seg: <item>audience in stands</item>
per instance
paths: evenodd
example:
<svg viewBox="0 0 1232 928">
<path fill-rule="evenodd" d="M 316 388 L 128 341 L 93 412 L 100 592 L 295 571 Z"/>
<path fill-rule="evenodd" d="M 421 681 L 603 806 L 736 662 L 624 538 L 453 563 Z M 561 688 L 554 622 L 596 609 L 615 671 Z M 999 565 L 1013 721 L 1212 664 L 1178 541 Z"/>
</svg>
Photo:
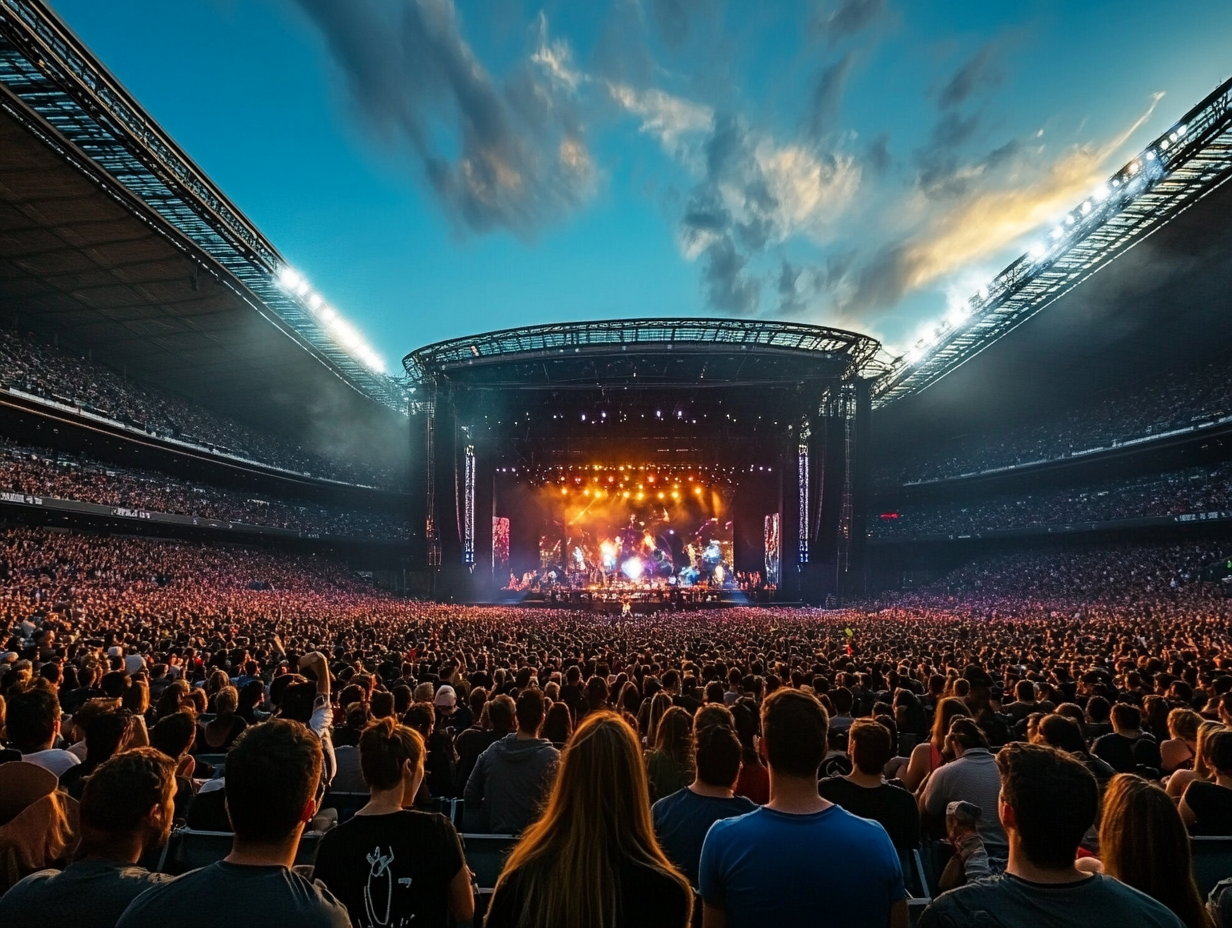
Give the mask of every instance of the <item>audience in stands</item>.
<svg viewBox="0 0 1232 928">
<path fill-rule="evenodd" d="M 984 496 L 970 489 L 956 498 L 938 501 L 905 500 L 883 503 L 880 508 L 892 510 L 870 520 L 870 533 L 876 538 L 897 538 L 966 535 L 1152 517 L 1165 519 L 1184 515 L 1232 511 L 1232 462 L 1164 472 L 1086 482 L 1072 486 L 1009 491 Z"/>
<path fill-rule="evenodd" d="M 893 455 L 894 466 L 878 473 L 878 483 L 902 483 L 941 479 L 1037 461 L 1058 459 L 1091 450 L 1184 428 L 1207 425 L 1232 413 L 1232 379 L 1225 361 L 1215 361 L 1203 366 L 1168 372 L 1156 380 L 1118 386 L 1091 402 L 1019 421 L 999 419 L 985 430 L 932 442 L 928 447 L 912 446 L 906 453 Z"/>
<path fill-rule="evenodd" d="M 32 336 L 24 336 L 7 329 L 0 329 L 0 387 L 17 389 L 30 394 L 73 406 L 154 435 L 172 438 L 226 454 L 265 463 L 285 470 L 371 485 L 388 485 L 394 481 L 392 472 L 367 463 L 369 456 L 359 455 L 326 459 L 265 430 L 260 432 L 167 393 L 140 386 L 103 364 L 72 354 Z"/>
<path fill-rule="evenodd" d="M 408 537 L 408 523 L 386 512 L 365 511 L 361 508 L 324 505 L 309 499 L 271 497 L 270 493 L 227 489 L 202 482 L 184 480 L 154 471 L 117 467 L 74 454 L 20 446 L 0 441 L 0 490 L 43 498 L 46 506 L 53 500 L 85 502 L 153 513 L 177 514 L 257 526 L 303 531 L 319 535 L 396 539 Z"/>
<path fill-rule="evenodd" d="M 865 874 L 840 890 L 810 891 L 810 907 L 853 905 L 848 921 L 899 918 L 900 854 L 915 846 L 920 825 L 956 844 L 956 880 L 990 874 L 1008 860 L 1010 909 L 1032 899 L 1031 875 L 1050 869 L 1023 828 L 1020 855 L 1004 804 L 1006 751 L 1029 739 L 1055 745 L 1090 778 L 1125 770 L 1158 779 L 1162 767 L 1151 729 L 1178 736 L 1168 754 L 1178 766 L 1167 781 L 1195 833 L 1229 833 L 1224 798 L 1232 793 L 1226 722 L 1232 680 L 1232 604 L 1202 570 L 1221 552 L 1211 544 L 1157 544 L 983 556 L 927 586 L 844 610 L 745 607 L 715 612 L 636 616 L 622 619 L 618 634 L 596 613 L 503 606 L 469 607 L 407 601 L 376 591 L 327 558 L 18 528 L 0 532 L 0 684 L 12 757 L 61 759 L 65 786 L 84 792 L 138 740 L 138 716 L 175 776 L 175 815 L 192 825 L 236 832 L 234 859 L 185 892 L 224 895 L 251 881 L 264 904 L 292 892 L 326 925 L 342 910 L 325 891 L 286 873 L 302 828 L 330 780 L 340 789 L 345 756 L 357 775 L 350 787 L 366 790 L 362 740 L 379 726 L 389 752 L 419 744 L 416 760 L 368 796 L 365 827 L 408 806 L 463 814 L 438 798 L 466 791 L 465 814 L 494 815 L 475 829 L 522 833 L 530 849 L 494 916 L 497 924 L 536 923 L 538 888 L 557 878 L 615 893 L 608 915 L 646 904 L 673 925 L 688 917 L 679 879 L 698 882 L 712 921 L 739 922 L 771 895 L 788 911 L 817 875 L 793 870 L 795 854 L 759 855 L 749 871 L 732 854 L 733 842 L 775 840 L 778 826 L 801 824 L 800 841 L 834 840 Z M 252 802 L 247 827 L 235 818 L 236 795 L 262 794 L 264 768 L 244 767 L 243 746 L 273 727 L 312 743 L 313 788 L 284 775 L 280 802 L 261 806 L 276 829 L 254 839 Z M 603 832 L 569 818 L 591 804 L 612 804 L 629 842 L 575 865 L 539 826 L 539 804 L 551 794 L 561 841 L 594 842 Z M 389 858 L 381 876 L 412 860 L 391 844 L 376 844 L 321 866 L 340 866 L 338 896 L 360 920 L 370 917 L 363 897 L 343 889 Z M 554 777 L 560 741 L 566 761 L 586 731 L 589 752 L 600 727 L 609 741 L 601 779 Z M 461 864 L 439 876 L 431 920 L 462 912 Z M 1192 923 L 1178 905 L 1106 853 L 1105 870 L 1147 890 Z M 775 742 L 773 706 L 798 697 L 808 703 L 781 720 L 800 736 Z M 599 867 L 636 886 L 649 879 L 654 896 L 630 902 Z M 844 738 L 829 738 L 818 703 L 850 719 Z M 1098 854 L 1092 815 L 1067 853 Z M 306 749 L 288 744 L 255 753 L 271 764 L 288 762 Z M 682 777 L 650 814 L 648 781 Z M 633 742 L 636 776 L 612 758 L 626 732 Z M 834 828 L 833 800 L 870 830 Z M 586 904 L 565 888 L 547 904 L 561 912 Z M 646 836 L 627 809 L 639 787 Z M 822 760 L 848 773 L 816 784 Z M 216 776 L 206 755 L 226 752 L 225 777 Z M 933 917 L 960 920 L 944 897 Z M 1048 813 L 1076 820 L 1086 816 L 1062 804 Z M 1118 856 L 1143 843 L 1127 829 Z M 1057 890 L 1086 900 L 1087 885 Z M 563 721 L 544 738 L 545 718 Z M 1190 745 L 1190 712 L 1200 720 Z"/>
</svg>

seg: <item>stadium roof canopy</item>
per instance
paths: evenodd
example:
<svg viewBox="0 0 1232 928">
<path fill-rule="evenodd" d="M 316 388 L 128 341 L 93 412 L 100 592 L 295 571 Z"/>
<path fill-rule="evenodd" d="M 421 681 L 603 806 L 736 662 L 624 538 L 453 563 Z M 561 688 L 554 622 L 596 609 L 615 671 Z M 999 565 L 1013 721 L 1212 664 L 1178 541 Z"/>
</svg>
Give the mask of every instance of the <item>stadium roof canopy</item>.
<svg viewBox="0 0 1232 928">
<path fill-rule="evenodd" d="M 302 299 L 284 288 L 286 265 L 278 252 L 141 108 L 71 32 L 39 0 L 0 0 L 0 310 L 7 321 L 55 336 L 63 344 L 243 418 L 290 421 L 328 409 L 333 416 L 374 415 L 381 406 L 404 412 L 404 394 L 397 384 L 358 360 Z"/>
<path fill-rule="evenodd" d="M 1232 104 L 1232 82 L 1225 82 L 1114 176 L 1099 193 L 1075 207 L 1032 253 L 1021 257 L 971 300 L 959 325 L 940 324 L 932 345 L 917 345 L 917 358 L 906 357 L 878 384 L 879 432 L 903 438 L 936 436 L 939 424 L 981 415 L 994 419 L 1023 405 L 1076 403 L 1082 394 L 1109 391 L 1172 368 L 1211 361 L 1232 347 L 1232 286 Z"/>
<path fill-rule="evenodd" d="M 873 362 L 880 344 L 866 335 L 812 325 L 748 320 L 679 318 L 613 320 L 549 325 L 492 332 L 428 345 L 403 359 L 417 401 L 436 402 L 445 392 L 473 434 L 487 433 L 510 442 L 514 457 L 542 459 L 558 452 L 566 458 L 574 452 L 604 459 L 615 453 L 691 458 L 699 452 L 717 459 L 732 451 L 730 442 L 771 435 L 783 438 L 819 408 L 828 390 L 863 373 Z"/>
</svg>

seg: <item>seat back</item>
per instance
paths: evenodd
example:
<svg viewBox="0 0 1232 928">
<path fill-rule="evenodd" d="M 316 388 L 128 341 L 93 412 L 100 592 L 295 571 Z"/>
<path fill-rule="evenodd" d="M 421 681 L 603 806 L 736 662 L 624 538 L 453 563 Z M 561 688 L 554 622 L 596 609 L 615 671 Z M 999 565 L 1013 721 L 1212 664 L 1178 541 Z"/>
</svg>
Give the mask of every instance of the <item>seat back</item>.
<svg viewBox="0 0 1232 928">
<path fill-rule="evenodd" d="M 1212 836 L 1191 838 L 1192 870 L 1201 897 L 1205 899 L 1215 885 L 1221 880 L 1232 877 L 1232 836 Z"/>
<path fill-rule="evenodd" d="M 368 803 L 370 796 L 369 792 L 354 792 L 331 789 L 327 792 L 321 807 L 327 809 L 336 809 L 338 813 L 338 822 L 341 823 L 349 820 L 361 808 Z"/>
<path fill-rule="evenodd" d="M 518 840 L 517 836 L 511 835 L 464 833 L 461 837 L 467 865 L 475 876 L 475 882 L 480 890 L 493 888 L 509 853 Z"/>
<path fill-rule="evenodd" d="M 173 830 L 158 865 L 159 872 L 177 875 L 212 864 L 226 857 L 231 851 L 234 834 L 228 831 L 206 831 L 180 827 Z M 321 832 L 304 832 L 301 837 L 296 856 L 295 865 L 313 865 L 321 836 Z"/>
</svg>

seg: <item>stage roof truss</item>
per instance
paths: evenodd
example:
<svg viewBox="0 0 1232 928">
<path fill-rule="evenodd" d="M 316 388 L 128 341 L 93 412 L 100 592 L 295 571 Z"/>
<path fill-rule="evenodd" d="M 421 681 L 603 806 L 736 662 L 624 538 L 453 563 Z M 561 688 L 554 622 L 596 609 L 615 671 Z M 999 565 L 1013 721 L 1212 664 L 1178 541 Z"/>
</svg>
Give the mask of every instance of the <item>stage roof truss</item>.
<svg viewBox="0 0 1232 928">
<path fill-rule="evenodd" d="M 857 376 L 873 362 L 881 345 L 870 337 L 837 329 L 793 323 L 732 319 L 650 318 L 555 324 L 503 330 L 430 344 L 407 355 L 403 363 L 412 384 L 424 383 L 435 376 L 446 376 L 485 366 L 527 364 L 518 380 L 530 374 L 531 365 L 537 365 L 545 384 L 554 385 L 552 367 L 574 355 L 590 359 L 628 355 L 638 358 L 688 355 L 700 361 L 699 380 L 705 380 L 708 358 L 752 351 L 760 358 L 779 357 L 809 358 L 830 364 L 840 362 L 846 376 Z M 596 376 L 601 379 L 607 374 L 596 369 Z"/>
<path fill-rule="evenodd" d="M 39 0 L 0 0 L 0 82 L 12 97 L 5 108 L 106 190 L 112 181 L 165 222 L 166 226 L 150 224 L 164 236 L 176 235 L 176 247 L 191 254 L 258 312 L 359 392 L 403 414 L 406 410 L 403 390 L 394 380 L 363 365 L 335 342 L 303 305 L 279 286 L 278 275 L 287 264 L 278 252 L 154 121 L 73 34 Z M 120 202 L 127 200 L 108 190 Z"/>
</svg>

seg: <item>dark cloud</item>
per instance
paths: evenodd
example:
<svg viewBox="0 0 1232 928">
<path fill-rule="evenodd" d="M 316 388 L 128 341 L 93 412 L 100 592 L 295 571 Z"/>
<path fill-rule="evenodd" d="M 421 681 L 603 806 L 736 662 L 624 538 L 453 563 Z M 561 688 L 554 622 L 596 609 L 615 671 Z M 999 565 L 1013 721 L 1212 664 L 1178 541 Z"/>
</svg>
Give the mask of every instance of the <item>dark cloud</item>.
<svg viewBox="0 0 1232 928">
<path fill-rule="evenodd" d="M 938 104 L 943 109 L 958 107 L 982 87 L 991 87 L 1000 83 L 1001 75 L 997 67 L 997 58 L 998 52 L 995 44 L 991 43 L 982 48 L 959 68 L 938 94 Z"/>
<path fill-rule="evenodd" d="M 819 138 L 828 132 L 834 131 L 837 127 L 839 112 L 847 79 L 851 71 L 854 57 L 853 52 L 848 52 L 839 60 L 823 70 L 817 79 L 812 96 L 808 120 L 808 132 L 814 138 Z"/>
<path fill-rule="evenodd" d="M 835 290 L 841 287 L 848 278 L 856 258 L 856 252 L 852 250 L 832 252 L 820 263 L 807 266 L 797 265 L 786 259 L 782 260 L 777 280 L 778 308 L 779 315 L 783 317 L 799 316 L 807 312 L 822 310 L 828 311 L 836 308 Z"/>
<path fill-rule="evenodd" d="M 988 169 L 993 170 L 1013 162 L 1023 152 L 1024 144 L 1020 139 L 1012 139 L 992 151 L 983 159 L 983 163 Z"/>
<path fill-rule="evenodd" d="M 889 150 L 889 137 L 887 133 L 881 133 L 872 140 L 867 149 L 866 160 L 867 165 L 876 176 L 884 176 L 889 170 L 892 160 Z"/>
<path fill-rule="evenodd" d="M 832 44 L 861 32 L 881 17 L 886 9 L 886 0 L 846 0 L 838 6 L 821 10 L 814 20 L 813 29 L 826 37 L 828 41 Z"/>
<path fill-rule="evenodd" d="M 650 0 L 650 11 L 659 37 L 668 47 L 675 48 L 684 44 L 690 36 L 692 20 L 699 15 L 705 15 L 709 0 Z"/>
<path fill-rule="evenodd" d="M 740 253 L 729 236 L 725 236 L 709 246 L 703 254 L 703 284 L 709 305 L 717 311 L 738 315 L 751 315 L 756 313 L 760 304 L 761 281 L 746 272 L 748 258 Z"/>
<path fill-rule="evenodd" d="M 910 245 L 902 242 L 897 242 L 883 245 L 867 259 L 852 276 L 853 292 L 844 300 L 843 313 L 852 316 L 861 316 L 875 309 L 893 306 L 901 300 L 909 288 L 911 275 L 916 266 L 916 260 Z"/>
<path fill-rule="evenodd" d="M 586 197 L 594 180 L 581 126 L 570 100 L 571 88 L 529 57 L 500 85 L 485 71 L 464 38 L 450 0 L 408 0 L 396 5 L 377 0 L 356 0 L 343 4 L 328 0 L 296 0 L 325 41 L 361 118 L 392 151 L 410 153 L 418 169 L 459 227 L 478 232 L 502 227 L 526 235 L 572 210 Z"/>
<path fill-rule="evenodd" d="M 777 290 L 779 298 L 778 311 L 781 316 L 792 316 L 797 315 L 804 310 L 804 302 L 798 286 L 802 273 L 802 268 L 793 264 L 784 258 L 781 263 L 777 283 Z"/>
<path fill-rule="evenodd" d="M 975 114 L 965 117 L 953 110 L 943 113 L 933 129 L 928 146 L 916 152 L 917 186 L 931 199 L 940 199 L 963 195 L 967 190 L 971 180 L 971 172 L 962 170 L 960 150 L 974 135 L 980 123 L 980 117 Z"/>
</svg>

